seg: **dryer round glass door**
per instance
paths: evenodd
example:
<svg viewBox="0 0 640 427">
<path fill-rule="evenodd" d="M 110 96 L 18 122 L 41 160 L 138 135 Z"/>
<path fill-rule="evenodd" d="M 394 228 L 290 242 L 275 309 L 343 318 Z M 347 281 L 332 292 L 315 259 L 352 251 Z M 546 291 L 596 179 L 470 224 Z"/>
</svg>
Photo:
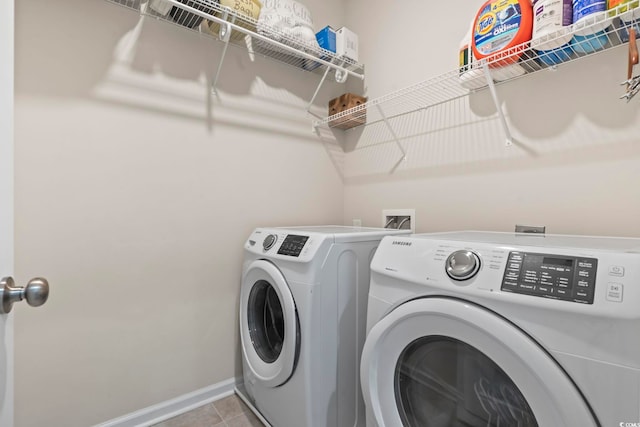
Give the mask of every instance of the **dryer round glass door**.
<svg viewBox="0 0 640 427">
<path fill-rule="evenodd" d="M 277 387 L 287 381 L 294 371 L 299 349 L 299 328 L 294 299 L 283 275 L 273 264 L 264 260 L 257 260 L 250 265 L 243 278 L 240 300 L 240 328 L 243 356 L 256 379 L 266 386 Z"/>
<path fill-rule="evenodd" d="M 598 425 L 591 409 L 580 392 L 564 371 L 542 347 L 518 327 L 495 313 L 473 303 L 444 297 L 431 297 L 414 300 L 401 305 L 384 317 L 370 330 L 364 347 L 361 368 L 361 378 L 366 406 L 370 416 L 381 426 L 520 426 L 524 427 L 574 425 L 594 427 Z"/>
<path fill-rule="evenodd" d="M 277 293 L 271 284 L 265 280 L 259 280 L 253 285 L 249 294 L 247 309 L 247 317 L 249 334 L 254 348 L 260 359 L 267 363 L 271 363 L 275 362 L 281 353 L 284 342 L 285 334 L 284 314 L 280 299 Z"/>
</svg>

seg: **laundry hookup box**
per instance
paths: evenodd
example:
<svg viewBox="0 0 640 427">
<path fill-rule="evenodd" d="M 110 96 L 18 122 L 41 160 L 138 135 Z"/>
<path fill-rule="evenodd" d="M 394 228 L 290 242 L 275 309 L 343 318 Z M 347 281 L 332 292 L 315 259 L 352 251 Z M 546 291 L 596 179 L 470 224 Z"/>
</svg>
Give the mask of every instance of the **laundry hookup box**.
<svg viewBox="0 0 640 427">
<path fill-rule="evenodd" d="M 358 38 L 357 34 L 345 27 L 343 27 L 336 30 L 336 54 L 339 56 L 344 56 L 358 62 Z"/>
</svg>

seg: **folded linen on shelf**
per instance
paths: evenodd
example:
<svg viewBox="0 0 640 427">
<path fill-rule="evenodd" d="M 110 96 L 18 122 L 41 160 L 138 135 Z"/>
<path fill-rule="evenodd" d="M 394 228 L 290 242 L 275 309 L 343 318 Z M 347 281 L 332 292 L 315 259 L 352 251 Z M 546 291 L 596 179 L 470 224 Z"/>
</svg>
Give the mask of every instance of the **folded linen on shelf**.
<svg viewBox="0 0 640 427">
<path fill-rule="evenodd" d="M 313 22 L 310 11 L 302 4 L 294 0 L 264 0 L 258 21 L 257 30 L 258 34 L 316 56 L 320 50 L 313 27 Z M 256 46 L 261 49 L 285 55 L 300 56 L 287 50 L 257 39 Z M 305 69 L 309 64 L 305 61 L 301 61 Z"/>
<path fill-rule="evenodd" d="M 262 7 L 262 2 L 259 0 L 219 0 L 221 6 L 238 15 L 233 23 L 239 26 L 247 29 L 253 32 L 256 32 L 256 22 L 258 21 Z M 208 23 L 209 28 L 215 35 L 219 35 L 220 28 L 220 24 L 212 21 Z M 230 37 L 231 40 L 241 40 L 245 38 L 245 34 L 238 31 L 232 31 Z M 224 15 L 218 11 L 214 16 L 222 18 Z M 231 22 L 232 18 L 227 16 L 227 21 Z"/>
</svg>

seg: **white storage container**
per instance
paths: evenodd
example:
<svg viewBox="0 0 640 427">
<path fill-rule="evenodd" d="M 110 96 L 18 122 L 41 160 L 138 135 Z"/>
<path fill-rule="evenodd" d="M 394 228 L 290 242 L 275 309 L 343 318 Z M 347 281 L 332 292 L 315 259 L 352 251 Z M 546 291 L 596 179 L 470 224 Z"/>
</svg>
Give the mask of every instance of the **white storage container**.
<svg viewBox="0 0 640 427">
<path fill-rule="evenodd" d="M 340 56 L 342 55 L 347 57 L 355 61 L 358 61 L 358 36 L 352 31 L 345 27 L 340 27 L 336 32 L 336 54 Z"/>
</svg>

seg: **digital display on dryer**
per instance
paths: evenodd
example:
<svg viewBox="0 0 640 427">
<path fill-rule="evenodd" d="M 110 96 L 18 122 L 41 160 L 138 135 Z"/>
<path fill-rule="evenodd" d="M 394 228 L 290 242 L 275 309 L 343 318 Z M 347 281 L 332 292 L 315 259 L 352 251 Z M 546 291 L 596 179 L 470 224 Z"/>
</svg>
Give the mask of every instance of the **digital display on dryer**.
<svg viewBox="0 0 640 427">
<path fill-rule="evenodd" d="M 294 235 L 287 235 L 279 249 L 277 253 L 281 255 L 285 255 L 289 256 L 298 257 L 300 254 L 309 237 L 308 236 Z"/>
<path fill-rule="evenodd" d="M 520 252 L 510 252 L 501 287 L 502 291 L 531 295 L 580 303 L 593 304 L 595 288 L 595 283 L 598 261 L 594 258 L 589 258 Z"/>
</svg>

